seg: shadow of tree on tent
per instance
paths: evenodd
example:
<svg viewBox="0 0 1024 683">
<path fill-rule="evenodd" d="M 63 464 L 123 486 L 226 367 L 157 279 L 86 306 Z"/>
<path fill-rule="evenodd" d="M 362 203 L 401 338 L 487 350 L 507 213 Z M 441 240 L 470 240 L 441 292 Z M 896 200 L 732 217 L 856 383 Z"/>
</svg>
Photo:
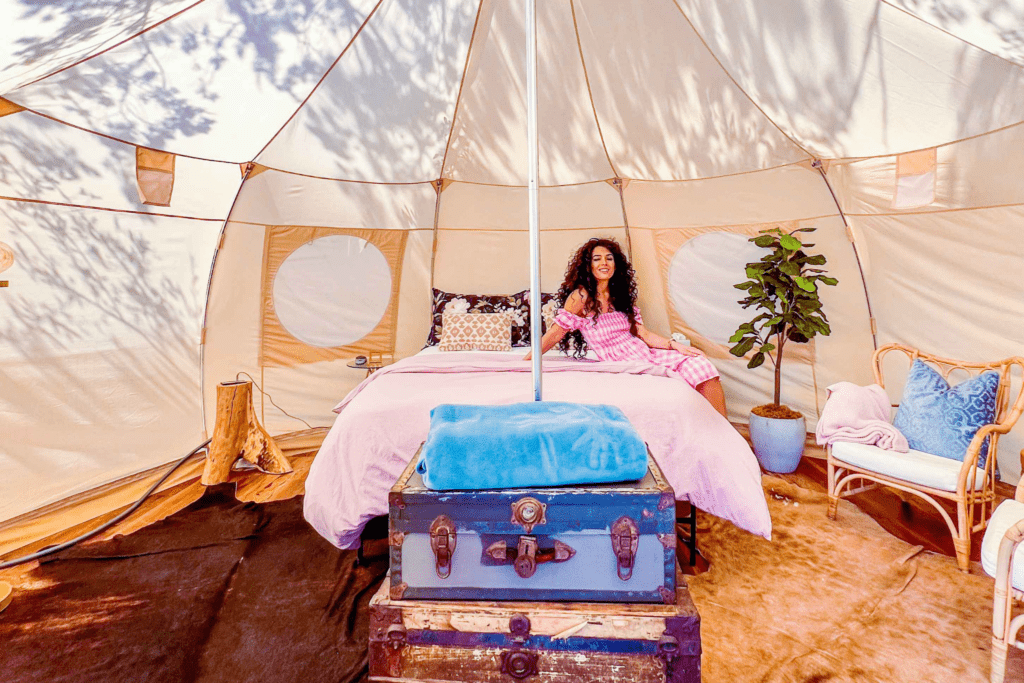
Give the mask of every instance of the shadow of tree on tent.
<svg viewBox="0 0 1024 683">
<path fill-rule="evenodd" d="M 82 79 L 71 78 L 72 68 L 53 77 L 60 85 L 59 102 L 80 118 L 79 124 L 127 140 L 125 145 L 24 112 L 0 119 L 0 196 L 0 236 L 16 250 L 16 264 L 9 273 L 12 284 L 0 297 L 0 467 L 6 472 L 0 487 L 0 521 L 66 495 L 166 461 L 195 446 L 202 433 L 199 383 L 199 336 L 210 264 L 223 214 L 189 206 L 148 207 L 138 204 L 132 143 L 171 148 L 197 140 L 229 139 L 236 150 L 254 155 L 293 112 L 342 51 L 316 43 L 315 38 L 335 33 L 343 47 L 375 3 L 330 1 L 288 3 L 206 2 L 126 44 L 136 46 Z M 17 56 L 27 65 L 65 66 L 82 55 L 72 50 L 47 63 L 48 55 L 76 42 L 106 45 L 152 22 L 138 13 L 159 13 L 188 4 L 83 0 L 52 9 L 46 2 L 21 1 L 25 16 L 39 18 L 38 33 L 26 33 L 17 46 Z M 223 84 L 240 70 L 249 72 L 264 91 L 277 93 L 277 113 L 264 132 L 230 129 L 237 117 L 254 119 L 251 99 L 225 99 L 238 93 Z M 442 95 L 415 81 L 400 85 L 404 95 L 431 108 Z M 156 52 L 177 53 L 179 71 L 162 70 Z M 371 62 L 366 80 L 406 78 L 407 74 L 381 72 Z M 171 213 L 216 220 L 203 221 L 143 214 Z M 96 207 L 78 208 L 16 200 L 22 199 Z M 429 67 L 461 73 L 461 64 Z M 406 110 L 411 130 L 419 108 Z M 221 202 L 225 214 L 237 184 Z M 400 129 L 370 134 L 405 136 Z"/>
</svg>

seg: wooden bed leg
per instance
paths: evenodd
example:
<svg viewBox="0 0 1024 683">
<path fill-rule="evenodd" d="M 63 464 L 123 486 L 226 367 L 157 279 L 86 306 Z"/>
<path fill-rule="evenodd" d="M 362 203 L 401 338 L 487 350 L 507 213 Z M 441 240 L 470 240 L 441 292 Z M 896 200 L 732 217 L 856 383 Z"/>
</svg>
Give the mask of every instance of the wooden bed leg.
<svg viewBox="0 0 1024 683">
<path fill-rule="evenodd" d="M 258 422 L 252 403 L 252 384 L 248 381 L 221 382 L 217 388 L 217 404 L 214 431 L 201 481 L 206 486 L 224 482 L 228 480 L 232 466 L 239 457 L 243 457 L 263 472 L 273 474 L 283 474 L 293 471 L 290 463 L 274 440 Z"/>
</svg>

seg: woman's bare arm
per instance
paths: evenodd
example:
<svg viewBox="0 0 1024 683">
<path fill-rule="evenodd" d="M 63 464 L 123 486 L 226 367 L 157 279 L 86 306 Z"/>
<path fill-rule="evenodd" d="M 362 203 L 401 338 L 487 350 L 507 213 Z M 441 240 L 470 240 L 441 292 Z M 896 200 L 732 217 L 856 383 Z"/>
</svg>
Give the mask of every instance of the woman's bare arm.
<svg viewBox="0 0 1024 683">
<path fill-rule="evenodd" d="M 551 325 L 542 338 L 541 343 L 541 354 L 545 353 L 552 348 L 563 338 L 567 331 L 556 323 Z M 523 359 L 528 361 L 532 359 L 532 348 Z"/>
<path fill-rule="evenodd" d="M 645 342 L 651 349 L 674 349 L 687 356 L 704 355 L 700 350 L 661 336 L 649 330 L 641 324 L 637 324 L 638 337 Z"/>
</svg>

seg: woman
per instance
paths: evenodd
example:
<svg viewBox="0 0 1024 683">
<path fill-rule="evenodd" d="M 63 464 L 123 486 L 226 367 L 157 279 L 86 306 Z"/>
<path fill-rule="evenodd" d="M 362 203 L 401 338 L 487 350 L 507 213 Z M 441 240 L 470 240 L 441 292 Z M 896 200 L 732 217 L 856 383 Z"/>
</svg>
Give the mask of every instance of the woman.
<svg viewBox="0 0 1024 683">
<path fill-rule="evenodd" d="M 542 353 L 558 344 L 566 353 L 570 348 L 570 341 L 574 341 L 575 357 L 582 357 L 590 347 L 601 360 L 634 360 L 662 365 L 687 382 L 706 398 L 716 410 L 726 417 L 725 400 L 718 373 L 713 365 L 699 350 L 655 334 L 646 328 L 636 304 L 637 292 L 633 269 L 615 240 L 593 238 L 579 248 L 569 263 L 564 281 L 558 293 L 558 301 L 564 303 L 541 342 Z M 531 359 L 532 352 L 526 355 L 525 360 Z"/>
</svg>

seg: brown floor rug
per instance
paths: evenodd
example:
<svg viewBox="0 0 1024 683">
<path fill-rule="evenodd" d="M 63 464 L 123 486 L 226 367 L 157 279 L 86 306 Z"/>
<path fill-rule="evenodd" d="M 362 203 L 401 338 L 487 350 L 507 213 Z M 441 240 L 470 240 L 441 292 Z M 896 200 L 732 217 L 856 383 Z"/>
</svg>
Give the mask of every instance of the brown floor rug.
<svg viewBox="0 0 1024 683">
<path fill-rule="evenodd" d="M 311 530 L 301 517 L 301 498 L 261 505 L 238 503 L 228 491 L 213 489 L 191 506 L 132 535 L 79 547 L 14 578 L 15 601 L 0 617 L 0 678 L 4 683 L 114 681 L 288 682 L 357 681 L 366 678 L 367 601 L 387 569 L 383 555 L 357 567 L 354 552 L 335 550 Z M 710 683 L 744 681 L 820 683 L 826 681 L 985 681 L 988 677 L 992 582 L 975 567 L 970 575 L 957 572 L 953 558 L 920 552 L 888 534 L 850 503 L 842 502 L 838 522 L 825 518 L 825 496 L 774 478 L 765 478 L 776 537 L 770 544 L 711 516 L 701 515 L 699 545 L 711 564 L 710 571 L 687 580 L 702 616 L 704 680 Z M 1024 667 L 1019 656 L 1011 661 L 1009 680 L 1020 680 Z"/>
<path fill-rule="evenodd" d="M 699 518 L 700 548 L 711 564 L 711 571 L 689 579 L 689 587 L 702 618 L 704 681 L 822 682 L 987 681 L 989 676 L 993 582 L 975 562 L 969 575 L 957 570 L 954 558 L 917 550 L 889 534 L 851 503 L 841 501 L 837 521 L 826 519 L 827 496 L 772 477 L 764 477 L 774 529 L 774 543 L 756 538 L 717 518 L 705 515 Z M 1017 656 L 1009 664 L 1008 680 L 1018 680 L 1024 668 Z"/>
</svg>

